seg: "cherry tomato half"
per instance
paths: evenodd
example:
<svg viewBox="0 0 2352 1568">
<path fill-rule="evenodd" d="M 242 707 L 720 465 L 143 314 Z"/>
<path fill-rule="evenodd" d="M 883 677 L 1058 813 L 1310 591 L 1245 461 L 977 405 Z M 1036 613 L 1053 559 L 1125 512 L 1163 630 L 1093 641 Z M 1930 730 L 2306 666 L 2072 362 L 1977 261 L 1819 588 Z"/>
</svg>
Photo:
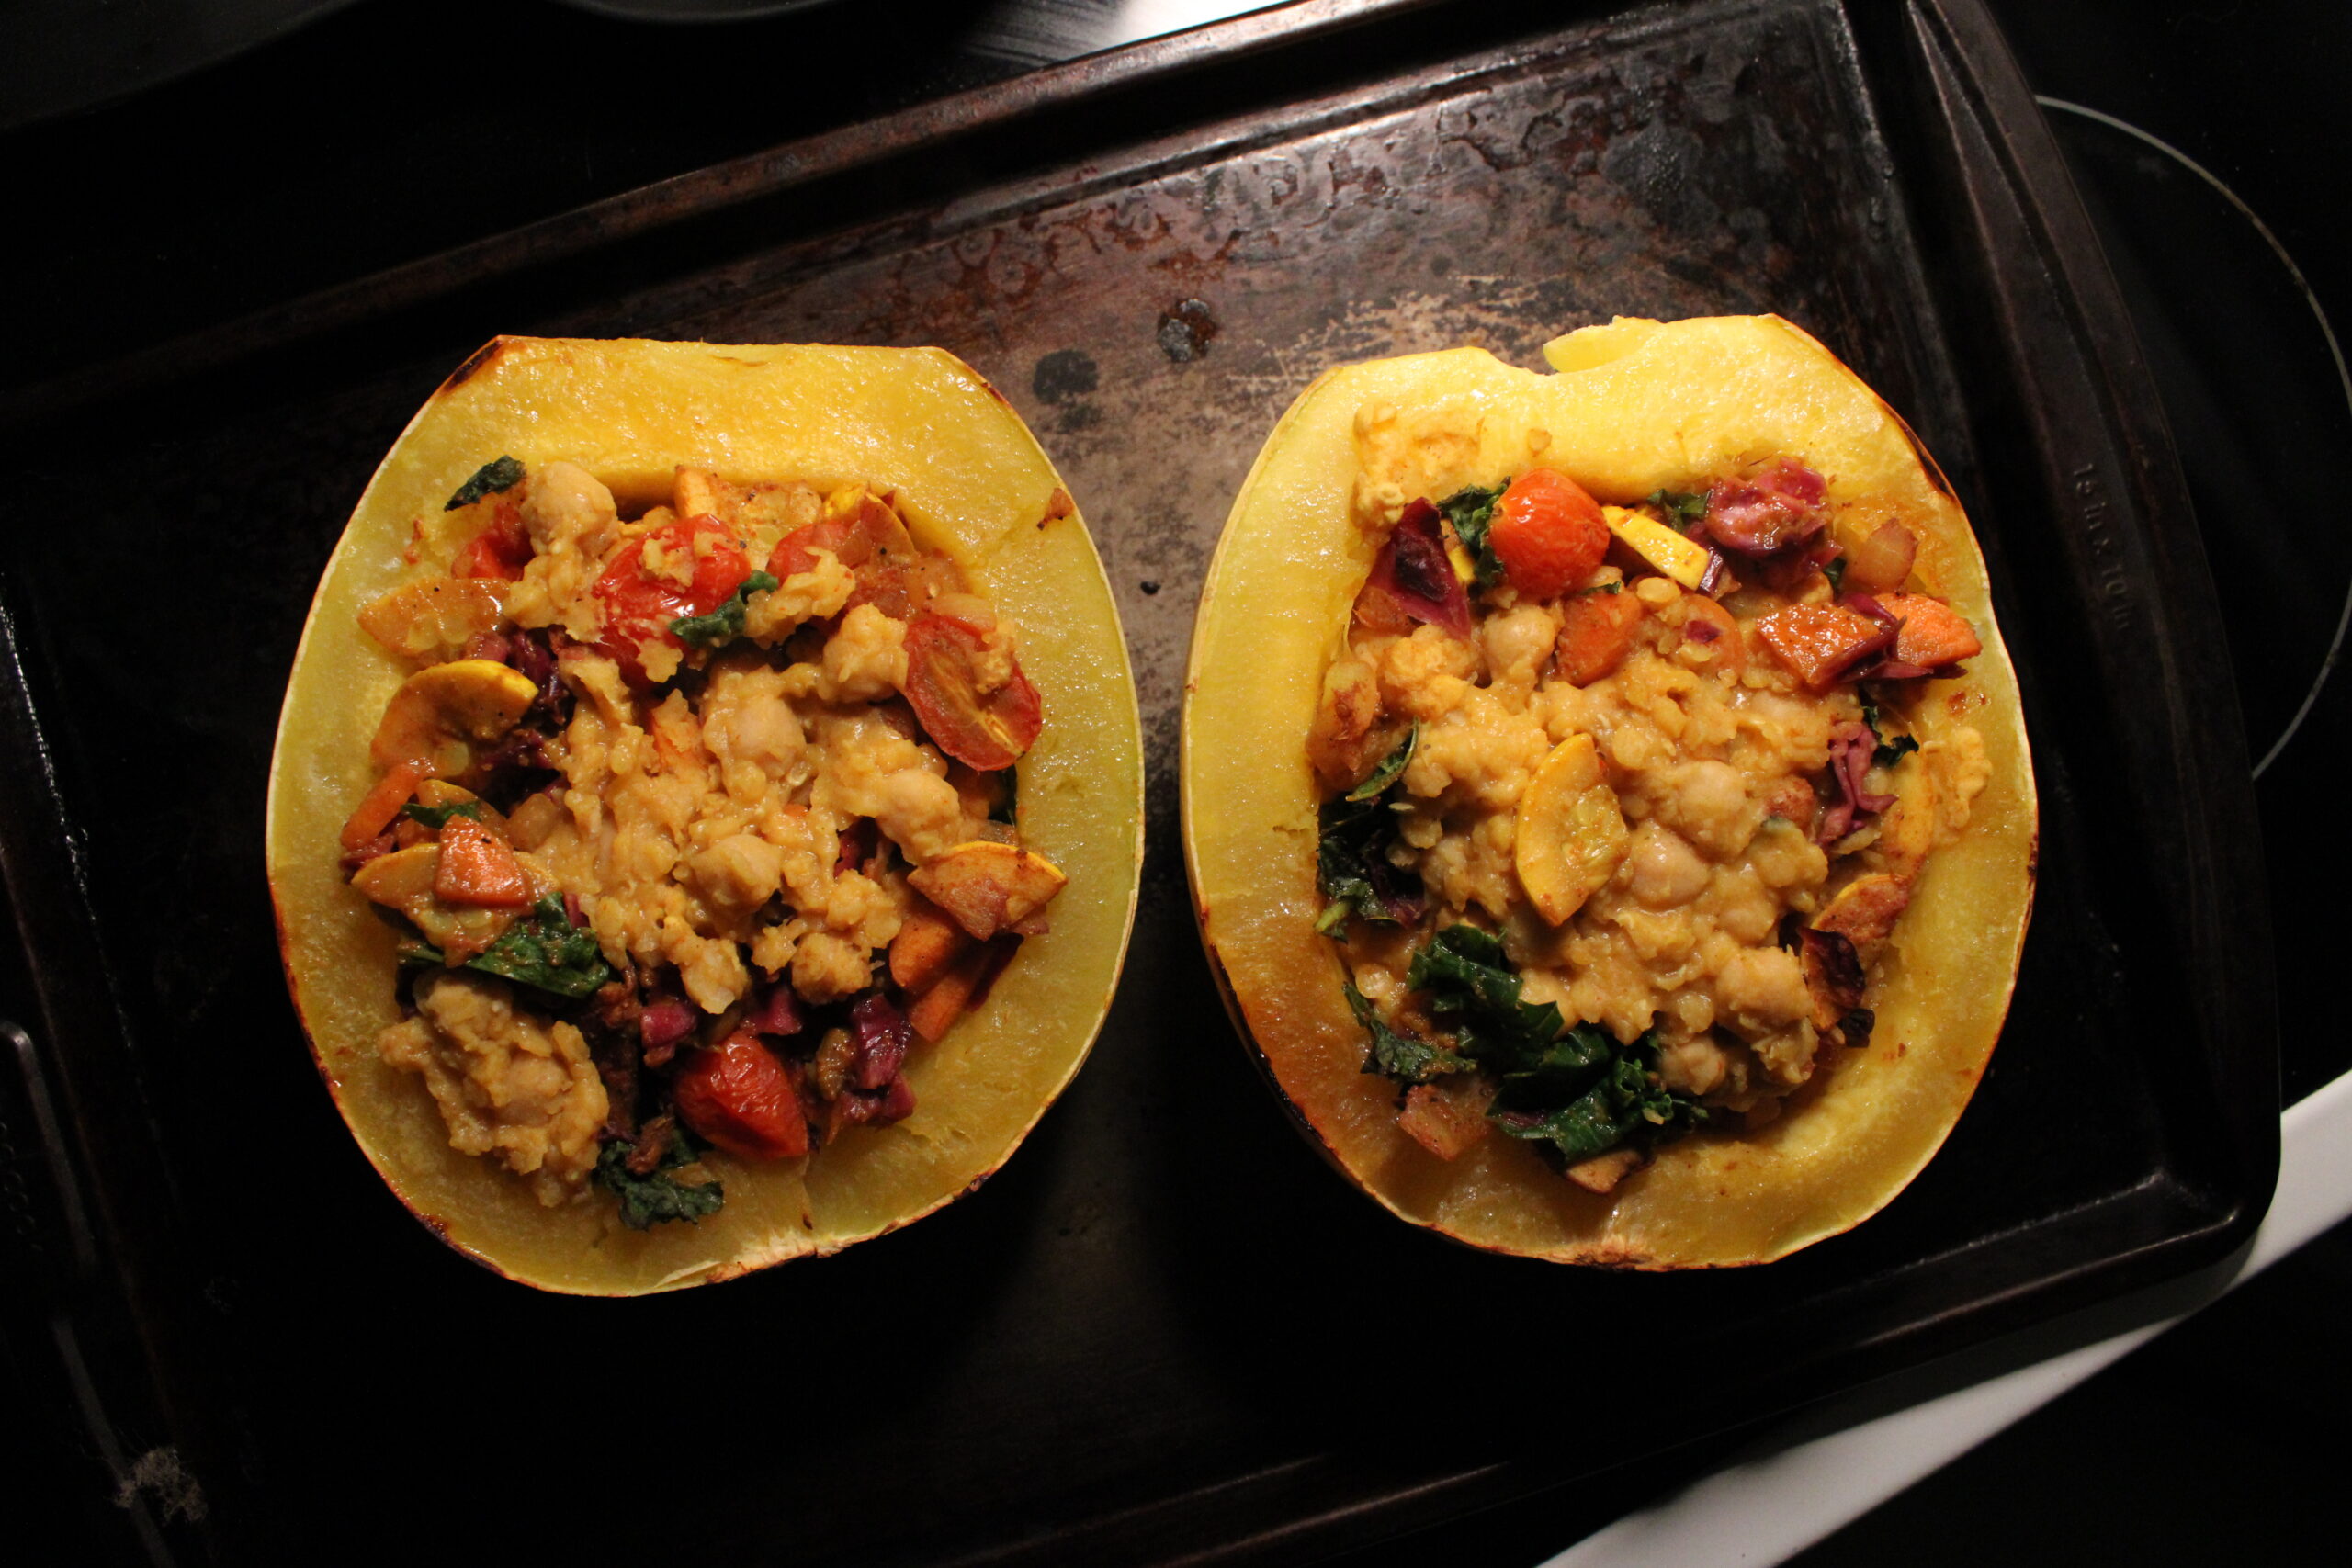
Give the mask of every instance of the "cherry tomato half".
<svg viewBox="0 0 2352 1568">
<path fill-rule="evenodd" d="M 1010 766 L 1034 743 L 1043 726 L 1038 693 L 1014 663 L 1008 681 L 989 692 L 979 690 L 980 670 L 987 648 L 984 635 L 964 622 L 928 612 L 910 622 L 905 638 L 909 667 L 905 693 L 930 739 L 949 756 L 984 773 Z"/>
<path fill-rule="evenodd" d="M 1555 598 L 1589 576 L 1605 556 L 1611 536 L 1598 502 L 1575 480 L 1555 470 L 1538 468 L 1519 475 L 1501 496 L 1492 521 L 1489 541 L 1511 584 L 1524 596 L 1539 600 Z"/>
<path fill-rule="evenodd" d="M 681 617 L 708 614 L 726 602 L 750 573 L 750 563 L 731 536 L 713 518 L 701 516 L 670 522 L 625 547 L 591 590 L 605 607 L 605 625 L 595 646 L 619 662 L 632 682 L 646 679 L 639 649 L 648 645 L 684 646 L 669 631 L 670 623 Z M 684 585 L 646 570 L 645 557 L 653 547 L 671 558 L 695 549 L 705 536 L 711 541 L 695 558 L 690 581 Z"/>
<path fill-rule="evenodd" d="M 749 1030 L 741 1030 L 717 1046 L 688 1051 L 673 1081 L 673 1100 L 678 1114 L 694 1132 L 721 1149 L 749 1159 L 795 1158 L 808 1153 L 808 1124 L 790 1074 L 781 1060 Z"/>
</svg>

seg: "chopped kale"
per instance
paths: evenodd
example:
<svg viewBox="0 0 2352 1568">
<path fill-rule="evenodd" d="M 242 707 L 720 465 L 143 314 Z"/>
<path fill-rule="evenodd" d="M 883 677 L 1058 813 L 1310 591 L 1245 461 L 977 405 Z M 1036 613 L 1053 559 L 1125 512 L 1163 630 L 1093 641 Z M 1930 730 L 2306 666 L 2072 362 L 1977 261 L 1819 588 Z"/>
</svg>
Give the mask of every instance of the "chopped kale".
<svg viewBox="0 0 2352 1568">
<path fill-rule="evenodd" d="M 683 1127 L 673 1129 L 672 1144 L 653 1173 L 639 1177 L 626 1167 L 631 1145 L 622 1141 L 607 1142 L 601 1151 L 593 1178 L 618 1196 L 623 1223 L 631 1229 L 644 1231 L 660 1223 L 682 1220 L 695 1223 L 721 1209 L 724 1201 L 723 1185 L 716 1180 L 701 1183 L 681 1182 L 672 1172 L 694 1161 L 700 1153 Z"/>
<path fill-rule="evenodd" d="M 1414 955 L 1408 973 L 1408 986 L 1429 995 L 1430 1013 L 1453 1022 L 1458 1049 L 1487 1069 L 1505 1074 L 1532 1070 L 1544 1061 L 1566 1025 L 1556 1003 L 1523 1004 L 1519 978 L 1510 969 L 1498 939 L 1468 924 L 1456 924 L 1436 933 Z"/>
<path fill-rule="evenodd" d="M 1848 563 L 1842 553 L 1825 563 L 1822 570 L 1834 593 L 1842 592 L 1842 586 L 1848 567 Z"/>
<path fill-rule="evenodd" d="M 1885 736 L 1881 711 L 1876 703 L 1868 697 L 1862 697 L 1860 703 L 1863 721 L 1878 739 L 1872 754 L 1872 762 L 1879 767 L 1893 767 L 1903 756 L 1919 750 L 1918 742 L 1910 734 L 1897 734 L 1890 739 Z"/>
<path fill-rule="evenodd" d="M 437 831 L 446 826 L 451 816 L 462 816 L 480 821 L 482 803 L 476 800 L 459 802 L 439 807 L 428 807 L 412 802 L 401 807 L 401 815 Z"/>
<path fill-rule="evenodd" d="M 439 966 L 445 963 L 445 956 L 440 950 L 427 943 L 413 942 L 403 942 L 396 949 L 397 964 L 404 968 L 419 968 Z"/>
<path fill-rule="evenodd" d="M 453 511 L 478 502 L 492 494 L 504 491 L 521 482 L 525 477 L 524 464 L 510 456 L 502 456 L 478 469 L 452 496 L 444 508 Z"/>
<path fill-rule="evenodd" d="M 1566 597 L 1577 598 L 1601 593 L 1615 594 L 1621 592 L 1623 586 L 1622 582 L 1613 581 L 1590 586 L 1574 591 Z"/>
<path fill-rule="evenodd" d="M 1473 1065 L 1452 1049 L 1398 1032 L 1381 1019 L 1375 1005 L 1351 983 L 1342 982 L 1351 1010 L 1371 1038 L 1371 1047 L 1363 1071 L 1419 1084 L 1445 1073 L 1469 1070 Z"/>
<path fill-rule="evenodd" d="M 1645 1131 L 1651 1136 L 1681 1131 L 1705 1119 L 1706 1111 L 1694 1100 L 1664 1089 L 1655 1077 L 1656 1033 L 1646 1032 L 1611 1061 L 1580 1094 L 1554 1109 L 1548 1097 L 1535 1101 L 1508 1077 L 1489 1118 L 1510 1136 L 1548 1143 L 1570 1163 L 1600 1154 Z"/>
<path fill-rule="evenodd" d="M 1373 1039 L 1368 1070 L 1415 1083 L 1465 1065 L 1494 1076 L 1498 1089 L 1488 1117 L 1512 1137 L 1547 1143 L 1567 1162 L 1590 1157 L 1634 1136 L 1648 1140 L 1686 1130 L 1707 1118 L 1697 1100 L 1665 1089 L 1656 1074 L 1657 1043 L 1654 1032 L 1622 1048 L 1607 1032 L 1586 1022 L 1568 1029 L 1555 1003 L 1530 1004 L 1498 938 L 1465 923 L 1437 931 L 1413 956 L 1407 983 L 1426 996 L 1430 1012 L 1448 1023 L 1454 1036 L 1453 1046 L 1408 1039 L 1387 1028 L 1351 986 L 1350 1003 Z"/>
<path fill-rule="evenodd" d="M 571 924 L 560 898 L 551 896 L 540 899 L 530 916 L 514 922 L 486 951 L 466 961 L 466 966 L 570 998 L 584 998 L 616 978 L 592 932 Z M 444 964 L 446 955 L 427 943 L 404 944 L 398 953 L 401 964 L 417 965 Z"/>
<path fill-rule="evenodd" d="M 707 649 L 718 648 L 742 635 L 749 594 L 778 588 L 779 580 L 764 570 L 752 570 L 725 603 L 705 615 L 677 618 L 670 623 L 669 630 L 685 643 Z"/>
<path fill-rule="evenodd" d="M 1421 909 L 1419 880 L 1390 863 L 1387 852 L 1396 834 L 1396 816 L 1388 799 L 1413 752 L 1419 732 L 1417 726 L 1363 782 L 1344 795 L 1326 803 L 1319 813 L 1318 875 L 1321 891 L 1329 902 L 1316 922 L 1317 931 L 1329 935 L 1339 933 L 1351 914 L 1368 920 L 1392 924 L 1419 918 Z"/>
<path fill-rule="evenodd" d="M 1004 797 L 989 811 L 989 820 L 1017 826 L 1018 777 L 1016 766 L 1009 765 L 1002 770 Z"/>
<path fill-rule="evenodd" d="M 1350 803 L 1361 803 L 1373 800 L 1383 795 L 1402 774 L 1416 750 L 1420 727 L 1415 723 L 1401 742 L 1389 752 L 1366 778 L 1346 793 L 1344 798 Z"/>
<path fill-rule="evenodd" d="M 1704 492 L 1675 492 L 1661 489 L 1647 497 L 1648 502 L 1663 511 L 1671 525 L 1687 533 L 1704 517 L 1707 497 Z"/>
<path fill-rule="evenodd" d="M 1437 504 L 1476 564 L 1475 586 L 1486 588 L 1501 580 L 1505 570 L 1489 541 L 1494 511 L 1509 483 L 1509 479 L 1492 488 L 1467 487 Z"/>
</svg>

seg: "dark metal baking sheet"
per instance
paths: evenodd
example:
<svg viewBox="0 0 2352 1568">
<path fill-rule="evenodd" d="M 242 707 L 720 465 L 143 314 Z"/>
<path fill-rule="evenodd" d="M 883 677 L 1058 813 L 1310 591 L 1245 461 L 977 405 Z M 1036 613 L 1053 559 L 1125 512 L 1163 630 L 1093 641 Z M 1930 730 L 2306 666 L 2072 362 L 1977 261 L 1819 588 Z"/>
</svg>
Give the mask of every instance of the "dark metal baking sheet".
<svg viewBox="0 0 2352 1568">
<path fill-rule="evenodd" d="M 1484 5 L 1301 6 L 1093 60 L 717 170 L 57 386 L 13 409 L 3 604 L 57 777 L 10 790 L 0 845 L 31 964 L 0 984 L 64 1113 L 93 1241 L 39 1311 L 111 1325 L 88 1389 L 156 1479 L 133 1492 L 162 1550 L 243 1561 L 307 1551 L 413 1558 L 463 1530 L 469 1551 L 621 1556 L 641 1549 L 838 1562 L 1294 1559 L 1623 1461 L 2224 1256 L 2251 1232 L 2277 1168 L 2272 978 L 2243 744 L 2209 582 L 2131 329 L 2023 84 L 1973 0 L 1723 0 L 1526 20 Z M 262 786 L 279 689 L 313 578 L 377 457 L 447 368 L 496 330 L 946 344 L 989 374 L 1038 429 L 1095 527 L 1135 646 L 1151 760 L 1145 903 L 1123 988 L 1090 1067 L 1002 1175 L 945 1214 L 833 1259 L 635 1304 L 548 1299 L 466 1267 L 413 1224 L 359 1159 L 310 1074 L 277 974 L 259 858 Z M 1923 434 L 1980 523 L 2026 689 L 2044 805 L 2041 895 L 2009 1029 L 1975 1102 L 1936 1164 L 1877 1220 L 1768 1269 L 1686 1277 L 1613 1277 L 1468 1253 L 1397 1224 L 1340 1184 L 1291 1132 L 1233 1042 L 1197 949 L 1174 834 L 1175 717 L 1193 598 L 1228 499 L 1273 416 L 1324 366 L 1467 340 L 1524 364 L 1550 334 L 1596 318 L 1758 310 L 1791 315 L 1858 367 Z M 42 1192 L 56 1170 L 10 1154 L 9 1178 Z M 40 1322 L 12 1302 L 11 1345 Z"/>
</svg>

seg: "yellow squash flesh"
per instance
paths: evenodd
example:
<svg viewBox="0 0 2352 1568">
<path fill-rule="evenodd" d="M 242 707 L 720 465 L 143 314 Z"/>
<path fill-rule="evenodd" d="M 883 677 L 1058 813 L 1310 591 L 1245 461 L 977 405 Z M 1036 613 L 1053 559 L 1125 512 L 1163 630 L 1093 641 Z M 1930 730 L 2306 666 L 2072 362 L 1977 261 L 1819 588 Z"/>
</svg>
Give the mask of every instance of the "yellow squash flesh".
<svg viewBox="0 0 2352 1568">
<path fill-rule="evenodd" d="M 1905 423 L 1822 345 L 1779 317 L 1614 321 L 1547 344 L 1554 375 L 1520 370 L 1470 347 L 1346 367 L 1317 379 L 1272 433 L 1232 509 L 1197 615 L 1182 733 L 1183 837 L 1203 934 L 1238 1026 L 1307 1134 L 1346 1176 L 1397 1216 L 1482 1248 L 1569 1262 L 1652 1269 L 1766 1262 L 1852 1226 L 1888 1203 L 1934 1155 L 1969 1100 L 2001 1030 L 2030 907 L 2037 811 L 2016 676 L 1995 625 L 1984 562 L 1962 510 Z M 1375 541 L 1351 521 L 1359 410 L 1399 410 L 1386 454 L 1406 499 L 1493 483 L 1538 461 L 1568 473 L 1603 502 L 1629 507 L 1657 490 L 1690 491 L 1747 463 L 1787 454 L 1826 476 L 1834 536 L 1849 547 L 1891 518 L 1919 537 L 1916 580 L 1967 616 L 1985 645 L 1962 679 L 1932 682 L 1914 717 L 1923 742 L 1963 720 L 1982 732 L 1991 772 L 1964 839 L 1936 852 L 1878 965 L 1885 979 L 1872 1044 L 1826 1066 L 1783 1118 L 1752 1134 L 1685 1137 L 1605 1196 L 1578 1190 L 1518 1140 L 1490 1136 L 1450 1164 L 1425 1152 L 1396 1126 L 1397 1086 L 1362 1071 L 1367 1044 L 1341 991 L 1342 967 L 1332 942 L 1316 934 L 1317 795 L 1304 749 L 1325 667 L 1345 644 L 1351 604 L 1371 567 Z"/>
<path fill-rule="evenodd" d="M 708 1282 L 870 1238 L 943 1207 L 1000 1167 L 1079 1068 L 1106 1013 L 1131 928 L 1140 863 L 1142 770 L 1137 710 L 1118 615 L 1090 538 L 1050 463 L 1016 413 L 976 372 L 942 350 L 500 339 L 471 359 L 419 412 L 375 474 L 324 573 L 291 674 L 273 761 L 266 837 L 268 868 L 290 987 L 321 1070 L 360 1146 L 402 1202 L 455 1248 L 512 1278 L 550 1291 L 617 1296 Z M 859 479 L 895 488 L 921 543 L 950 554 L 1019 631 L 1022 666 L 1042 694 L 1046 727 L 1019 766 L 1023 840 L 1069 877 L 1050 908 L 1050 932 L 1029 939 L 983 1006 L 908 1062 L 917 1111 L 896 1126 L 849 1129 L 810 1161 L 752 1165 L 716 1152 L 704 1162 L 726 1184 L 726 1207 L 710 1220 L 627 1231 L 608 1193 L 551 1210 L 492 1161 L 458 1155 L 422 1082 L 380 1062 L 375 1040 L 394 1021 L 394 933 L 337 870 L 339 826 L 375 777 L 368 749 L 379 715 L 410 671 L 359 628 L 360 608 L 430 569 L 404 558 L 413 538 L 434 539 L 445 502 L 478 467 L 498 456 L 581 464 L 626 501 L 666 500 L 680 462 L 737 479 L 803 479 L 824 489 Z"/>
</svg>

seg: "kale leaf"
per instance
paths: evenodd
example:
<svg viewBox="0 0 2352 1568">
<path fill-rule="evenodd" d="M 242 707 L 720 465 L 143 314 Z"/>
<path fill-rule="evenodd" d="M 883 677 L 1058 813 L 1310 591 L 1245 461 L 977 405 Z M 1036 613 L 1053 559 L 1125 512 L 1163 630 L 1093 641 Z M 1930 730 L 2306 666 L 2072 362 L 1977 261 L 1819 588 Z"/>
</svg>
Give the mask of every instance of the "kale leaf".
<svg viewBox="0 0 2352 1568">
<path fill-rule="evenodd" d="M 1408 730 L 1404 739 L 1361 782 L 1345 794 L 1344 799 L 1351 803 L 1363 803 L 1379 797 L 1400 777 L 1415 751 L 1419 733 L 1419 727 L 1417 721 Z"/>
<path fill-rule="evenodd" d="M 1438 503 L 1439 509 L 1453 526 L 1455 535 L 1476 562 L 1476 586 L 1484 588 L 1502 580 L 1504 567 L 1491 547 L 1490 536 L 1493 513 L 1510 480 L 1506 481 L 1492 488 L 1466 487 Z"/>
<path fill-rule="evenodd" d="M 460 486 L 446 504 L 445 510 L 453 511 L 478 502 L 489 495 L 509 490 L 525 479 L 525 466 L 512 456 L 502 456 L 479 469 Z"/>
<path fill-rule="evenodd" d="M 438 807 L 428 807 L 412 802 L 401 807 L 401 815 L 437 831 L 446 826 L 451 816 L 462 816 L 481 821 L 481 801 L 459 801 Z"/>
<path fill-rule="evenodd" d="M 1647 497 L 1648 502 L 1666 513 L 1670 525 L 1686 533 L 1702 519 L 1706 509 L 1707 495 L 1703 492 L 1673 492 L 1661 488 Z"/>
<path fill-rule="evenodd" d="M 1398 1032 L 1381 1018 L 1374 1004 L 1351 982 L 1343 982 L 1343 987 L 1352 1011 L 1370 1037 L 1372 1045 L 1363 1070 L 1411 1083 L 1424 1083 L 1442 1074 L 1468 1070 L 1474 1066 L 1453 1050 Z"/>
<path fill-rule="evenodd" d="M 486 951 L 468 960 L 466 966 L 573 999 L 586 997 L 615 978 L 592 931 L 571 924 L 561 899 L 551 895 L 539 900 L 530 916 L 514 921 Z"/>
<path fill-rule="evenodd" d="M 1833 592 L 1842 592 L 1842 585 L 1849 564 L 1842 554 L 1828 560 L 1822 569 Z"/>
<path fill-rule="evenodd" d="M 1468 924 L 1456 924 L 1436 933 L 1415 953 L 1407 975 L 1409 987 L 1428 993 L 1430 1012 L 1453 1022 L 1459 1050 L 1490 1070 L 1505 1074 L 1534 1070 L 1548 1055 L 1566 1027 L 1556 1003 L 1529 1004 L 1521 1001 L 1521 981 L 1510 967 L 1499 940 Z"/>
<path fill-rule="evenodd" d="M 1002 772 L 1004 792 L 1002 800 L 989 810 L 989 820 L 1017 827 L 1018 779 L 1016 765 L 1008 765 Z"/>
<path fill-rule="evenodd" d="M 1890 739 L 1885 737 L 1881 710 L 1872 699 L 1862 697 L 1860 703 L 1863 722 L 1879 740 L 1873 750 L 1872 762 L 1879 767 L 1893 767 L 1903 756 L 1919 750 L 1918 742 L 1910 734 L 1898 734 Z"/>
<path fill-rule="evenodd" d="M 1412 754 L 1419 733 L 1417 725 L 1364 781 L 1345 794 L 1326 803 L 1319 812 L 1318 879 L 1327 905 L 1315 924 L 1320 934 L 1339 933 L 1351 915 L 1390 925 L 1419 918 L 1421 892 L 1419 878 L 1391 863 L 1386 853 L 1396 834 L 1396 816 L 1388 798 Z"/>
<path fill-rule="evenodd" d="M 1695 1100 L 1666 1089 L 1656 1075 L 1657 1043 L 1654 1031 L 1623 1048 L 1605 1031 L 1588 1022 L 1567 1028 L 1555 1003 L 1528 1004 L 1498 938 L 1464 923 L 1438 931 L 1413 955 L 1407 984 L 1426 996 L 1430 1013 L 1450 1023 L 1454 1035 L 1452 1055 L 1498 1078 L 1498 1089 L 1488 1118 L 1512 1137 L 1547 1143 L 1566 1161 L 1581 1160 L 1637 1135 L 1647 1140 L 1686 1130 L 1706 1119 L 1707 1111 Z M 1373 1069 L 1416 1083 L 1448 1066 L 1424 1065 L 1423 1055 L 1439 1061 L 1446 1047 L 1416 1041 L 1392 1045 L 1351 987 L 1351 1004 L 1374 1037 Z"/>
<path fill-rule="evenodd" d="M 660 1223 L 681 1220 L 695 1222 L 721 1209 L 725 1198 L 721 1182 L 691 1183 L 679 1181 L 671 1172 L 695 1160 L 700 1153 L 683 1127 L 674 1127 L 671 1145 L 654 1172 L 639 1177 L 626 1167 L 631 1145 L 622 1141 L 606 1142 L 600 1153 L 593 1179 L 617 1195 L 623 1223 L 631 1229 L 644 1231 Z"/>
<path fill-rule="evenodd" d="M 1584 1089 L 1565 1100 L 1531 1081 L 1536 1075 L 1507 1076 L 1489 1117 L 1509 1136 L 1549 1144 L 1570 1164 L 1607 1151 L 1638 1134 L 1652 1138 L 1683 1131 L 1706 1120 L 1707 1111 L 1694 1100 L 1665 1089 L 1656 1077 L 1657 1036 L 1650 1031 L 1621 1052 L 1600 1031 L 1589 1032 L 1610 1055 L 1597 1075 L 1588 1077 Z"/>
<path fill-rule="evenodd" d="M 669 630 L 683 641 L 704 649 L 715 649 L 742 635 L 750 593 L 778 588 L 779 581 L 766 570 L 752 570 L 725 603 L 705 615 L 681 617 L 671 621 Z"/>
</svg>

